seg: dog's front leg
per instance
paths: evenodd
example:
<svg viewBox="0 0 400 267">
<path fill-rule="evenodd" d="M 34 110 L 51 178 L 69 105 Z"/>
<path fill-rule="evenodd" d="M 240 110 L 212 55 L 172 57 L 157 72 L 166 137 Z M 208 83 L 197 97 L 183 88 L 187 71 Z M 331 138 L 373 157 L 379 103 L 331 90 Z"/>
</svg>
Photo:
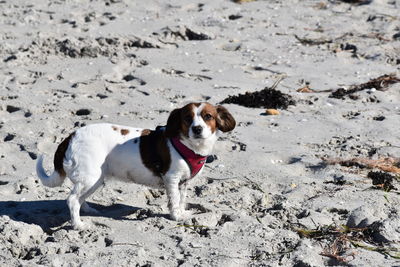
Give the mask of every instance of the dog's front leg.
<svg viewBox="0 0 400 267">
<path fill-rule="evenodd" d="M 165 185 L 168 199 L 168 206 L 170 213 L 171 219 L 175 220 L 177 221 L 187 219 L 185 218 L 189 215 L 185 213 L 184 207 L 182 210 L 182 200 L 185 201 L 186 196 L 186 192 L 182 195 L 179 187 L 180 177 L 165 177 L 164 180 Z"/>
<path fill-rule="evenodd" d="M 180 181 L 179 177 L 175 177 L 174 176 L 170 177 L 165 177 L 164 180 L 165 185 L 168 199 L 168 206 L 170 213 L 171 219 L 176 220 L 180 220 L 181 218 L 181 214 L 179 205 L 180 203 L 179 180 Z"/>
<path fill-rule="evenodd" d="M 179 208 L 184 212 L 186 209 L 186 203 L 187 189 L 187 185 L 186 183 L 182 183 L 184 184 L 180 185 L 179 189 L 180 193 L 180 201 Z"/>
</svg>

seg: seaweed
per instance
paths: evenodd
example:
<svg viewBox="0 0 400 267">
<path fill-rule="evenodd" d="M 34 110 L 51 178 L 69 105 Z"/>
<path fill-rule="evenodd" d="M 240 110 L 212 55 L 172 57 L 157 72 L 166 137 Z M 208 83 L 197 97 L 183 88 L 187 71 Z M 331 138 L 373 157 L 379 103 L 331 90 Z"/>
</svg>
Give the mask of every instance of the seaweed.
<svg viewBox="0 0 400 267">
<path fill-rule="evenodd" d="M 398 259 L 400 256 L 400 251 L 399 249 L 387 246 L 388 241 L 382 238 L 378 239 L 377 237 L 381 237 L 379 231 L 382 224 L 379 222 L 375 222 L 365 227 L 359 228 L 354 228 L 343 225 L 339 227 L 332 225 L 320 226 L 315 229 L 299 228 L 293 228 L 300 236 L 300 237 L 314 239 L 320 241 L 324 240 L 328 243 L 324 248 L 320 255 L 329 257 L 341 263 L 346 263 L 355 258 L 355 252 L 348 252 L 352 248 L 361 248 L 378 252 L 387 256 Z"/>
<path fill-rule="evenodd" d="M 277 85 L 282 79 L 276 81 L 272 87 L 267 87 L 259 91 L 253 92 L 247 92 L 244 94 L 240 94 L 236 96 L 230 96 L 224 99 L 220 104 L 236 104 L 247 107 L 256 108 L 271 108 L 276 109 L 280 108 L 283 109 L 287 109 L 289 105 L 295 105 L 296 103 L 294 99 L 289 95 L 285 94 L 280 91 L 275 89 Z"/>
<path fill-rule="evenodd" d="M 299 37 L 299 36 L 295 34 L 294 36 L 301 44 L 306 45 L 320 45 L 330 43 L 334 42 L 333 41 L 333 39 L 322 39 L 324 38 L 316 39 L 311 39 Z"/>
<path fill-rule="evenodd" d="M 394 179 L 395 181 L 395 176 L 385 172 L 377 171 L 370 171 L 367 176 L 372 179 L 372 184 L 377 186 L 377 187 L 381 188 L 386 191 L 389 191 L 393 189 L 396 189 L 393 184 Z"/>
<path fill-rule="evenodd" d="M 368 82 L 357 85 L 352 85 L 349 89 L 341 88 L 337 89 L 330 94 L 329 97 L 332 98 L 342 99 L 347 95 L 351 95 L 357 92 L 368 89 L 373 89 L 373 88 L 377 90 L 383 91 L 387 90 L 388 86 L 400 82 L 400 79 L 394 74 L 386 74 L 373 79 L 372 79 Z"/>
</svg>

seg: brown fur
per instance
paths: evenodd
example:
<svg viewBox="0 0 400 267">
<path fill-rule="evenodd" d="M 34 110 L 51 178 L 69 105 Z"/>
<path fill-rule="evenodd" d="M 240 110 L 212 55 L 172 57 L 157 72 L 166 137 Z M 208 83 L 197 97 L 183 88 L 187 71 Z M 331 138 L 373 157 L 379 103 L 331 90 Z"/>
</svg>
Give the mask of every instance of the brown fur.
<svg viewBox="0 0 400 267">
<path fill-rule="evenodd" d="M 194 114 L 193 109 L 194 111 L 194 106 L 198 106 L 200 104 L 188 104 L 181 109 L 181 113 L 180 115 L 181 117 L 180 132 L 184 135 L 188 137 L 190 127 L 193 121 Z"/>
<path fill-rule="evenodd" d="M 191 103 L 179 109 L 176 109 L 172 111 L 167 121 L 166 129 L 165 133 L 167 137 L 171 138 L 177 136 L 181 133 L 188 136 L 189 129 L 191 122 L 187 121 L 186 118 L 189 117 L 193 118 L 194 114 L 193 111 L 195 106 L 197 107 L 201 105 L 201 103 Z M 234 129 L 236 125 L 236 121 L 226 108 L 222 106 L 214 106 L 206 102 L 201 114 L 204 120 L 206 114 L 210 114 L 213 118 L 211 120 L 205 121 L 210 127 L 213 133 L 217 128 L 223 132 L 228 132 Z"/>
<path fill-rule="evenodd" d="M 181 114 L 182 108 L 178 109 L 176 109 L 172 111 L 167 121 L 167 123 L 165 133 L 166 137 L 172 138 L 173 137 L 178 136 L 180 132 L 180 128 L 182 123 Z"/>
<path fill-rule="evenodd" d="M 121 129 L 120 133 L 121 131 L 121 135 L 125 135 L 129 134 L 130 131 L 127 129 Z"/>
<path fill-rule="evenodd" d="M 141 136 L 145 136 L 150 134 L 151 132 L 151 130 L 149 129 L 144 129 L 141 134 Z"/>
<path fill-rule="evenodd" d="M 171 138 L 177 136 L 181 133 L 187 136 L 188 136 L 189 130 L 190 124 L 191 126 L 191 121 L 187 121 L 186 119 L 187 117 L 192 118 L 194 117 L 194 112 L 193 114 L 194 106 L 198 107 L 202 103 L 190 103 L 179 109 L 176 109 L 172 111 L 167 121 L 166 129 L 165 133 L 167 137 Z"/>
<path fill-rule="evenodd" d="M 207 102 L 201 112 L 201 115 L 206 124 L 208 125 L 213 133 L 217 130 L 217 122 L 218 114 L 216 108 L 212 105 L 208 103 Z M 211 119 L 207 121 L 205 118 L 205 117 L 207 114 L 211 115 L 212 118 Z"/>
<path fill-rule="evenodd" d="M 222 131 L 223 132 L 228 132 L 234 129 L 236 125 L 236 122 L 232 115 L 229 113 L 227 109 L 220 105 L 216 107 L 217 113 L 218 111 L 217 125 L 218 129 Z"/>
<path fill-rule="evenodd" d="M 171 163 L 171 158 L 168 146 L 166 137 L 163 131 L 153 131 L 146 129 L 142 131 L 140 139 L 140 145 L 139 143 L 140 152 L 143 164 L 157 176 L 161 177 L 163 175 L 168 171 Z"/>
<path fill-rule="evenodd" d="M 65 171 L 63 167 L 63 163 L 65 155 L 65 153 L 68 148 L 70 142 L 75 133 L 73 133 L 61 142 L 56 151 L 54 157 L 54 162 L 53 160 L 54 166 L 54 168 L 60 175 L 61 176 L 65 177 L 66 175 Z"/>
</svg>

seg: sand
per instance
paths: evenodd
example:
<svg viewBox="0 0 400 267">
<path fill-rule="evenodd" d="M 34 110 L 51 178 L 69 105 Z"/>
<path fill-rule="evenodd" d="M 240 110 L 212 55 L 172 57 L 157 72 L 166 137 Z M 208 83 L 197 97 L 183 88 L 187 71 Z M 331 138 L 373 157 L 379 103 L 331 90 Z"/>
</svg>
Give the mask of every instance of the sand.
<svg viewBox="0 0 400 267">
<path fill-rule="evenodd" d="M 398 158 L 400 150 L 400 83 L 394 84 L 383 90 L 370 88 L 342 98 L 331 98 L 329 91 L 364 83 L 385 74 L 400 75 L 400 0 L 373 0 L 360 5 L 338 1 L 244 1 L 240 4 L 229 1 L 131 1 L 113 0 L 75 1 L 43 1 L 1 0 L 0 8 L 0 266 L 332 266 L 339 265 L 362 266 L 400 266 L 399 181 L 394 179 L 393 188 L 388 192 L 368 178 L 368 172 L 380 170 L 326 163 L 325 159 L 363 159 L 376 160 L 383 157 Z M 145 128 L 164 125 L 170 111 L 192 101 L 207 101 L 216 105 L 229 96 L 257 91 L 271 86 L 280 79 L 276 89 L 291 96 L 297 103 L 268 117 L 264 108 L 249 108 L 234 104 L 225 104 L 239 123 L 233 132 L 221 135 L 214 151 L 218 159 L 207 165 L 201 176 L 189 184 L 188 201 L 196 212 L 193 219 L 182 222 L 168 220 L 165 192 L 131 184 L 108 181 L 88 201 L 103 213 L 98 216 L 83 215 L 82 220 L 92 226 L 85 231 L 71 230 L 66 200 L 72 184 L 68 181 L 59 188 L 45 188 L 35 175 L 36 156 L 44 153 L 46 169 L 51 170 L 53 154 L 60 142 L 78 127 L 97 122 L 108 122 Z M 306 86 L 310 93 L 296 91 Z"/>
</svg>

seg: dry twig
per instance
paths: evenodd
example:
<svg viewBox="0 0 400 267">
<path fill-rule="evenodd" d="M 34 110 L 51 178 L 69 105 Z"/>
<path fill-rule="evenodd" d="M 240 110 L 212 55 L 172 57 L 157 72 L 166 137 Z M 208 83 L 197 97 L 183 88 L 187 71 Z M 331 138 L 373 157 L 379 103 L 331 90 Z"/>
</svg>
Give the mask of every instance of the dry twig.
<svg viewBox="0 0 400 267">
<path fill-rule="evenodd" d="M 386 158 L 372 159 L 362 158 L 342 159 L 338 158 L 330 159 L 324 159 L 325 162 L 329 164 L 340 164 L 341 166 L 350 167 L 356 167 L 372 169 L 376 168 L 386 172 L 392 172 L 390 173 L 400 174 L 400 158 L 384 157 Z"/>
</svg>

